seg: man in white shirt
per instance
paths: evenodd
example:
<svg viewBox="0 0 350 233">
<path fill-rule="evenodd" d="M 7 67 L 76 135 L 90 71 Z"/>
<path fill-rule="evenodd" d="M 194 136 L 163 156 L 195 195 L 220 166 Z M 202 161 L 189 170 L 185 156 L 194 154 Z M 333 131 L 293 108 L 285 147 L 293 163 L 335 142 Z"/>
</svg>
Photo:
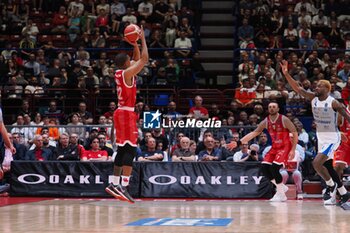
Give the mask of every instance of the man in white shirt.
<svg viewBox="0 0 350 233">
<path fill-rule="evenodd" d="M 149 18 L 152 14 L 153 12 L 153 5 L 147 0 L 145 0 L 139 4 L 138 7 L 138 11 L 142 19 L 144 19 L 148 22 L 149 22 Z"/>
<path fill-rule="evenodd" d="M 84 5 L 79 1 L 81 0 L 77 0 L 73 1 L 69 4 L 68 9 L 68 15 L 71 16 L 72 16 L 73 9 L 78 9 L 78 16 L 81 16 L 83 14 L 84 10 Z"/>
<path fill-rule="evenodd" d="M 183 48 L 188 50 L 176 50 L 176 51 L 180 56 L 184 57 L 188 57 L 191 51 L 190 49 L 192 48 L 192 44 L 190 39 L 186 37 L 186 32 L 182 31 L 180 33 L 180 38 L 177 38 L 175 41 L 174 49 L 175 48 Z"/>
</svg>

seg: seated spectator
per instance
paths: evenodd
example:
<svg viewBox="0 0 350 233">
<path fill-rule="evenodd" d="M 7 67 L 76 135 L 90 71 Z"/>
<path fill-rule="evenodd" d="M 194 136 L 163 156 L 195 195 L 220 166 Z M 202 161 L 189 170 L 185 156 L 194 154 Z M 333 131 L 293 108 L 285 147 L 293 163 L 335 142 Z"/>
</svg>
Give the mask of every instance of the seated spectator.
<svg viewBox="0 0 350 233">
<path fill-rule="evenodd" d="M 305 49 L 310 50 L 314 49 L 315 43 L 315 41 L 314 40 L 310 38 L 309 32 L 306 31 L 304 35 L 304 38 L 299 38 L 299 48 L 301 49 Z"/>
<path fill-rule="evenodd" d="M 184 31 L 182 31 L 179 33 L 180 37 L 175 40 L 174 48 L 179 50 L 176 50 L 176 53 L 181 57 L 185 58 L 190 56 L 192 47 L 192 43 L 190 39 L 187 37 L 187 33 Z M 184 49 L 185 50 L 180 50 L 182 49 Z"/>
<path fill-rule="evenodd" d="M 81 159 L 81 161 L 107 161 L 108 157 L 108 155 L 107 151 L 103 150 L 100 149 L 100 142 L 98 138 L 96 137 L 94 137 L 91 141 L 90 145 L 91 149 L 85 151 L 83 156 Z"/>
<path fill-rule="evenodd" d="M 83 126 L 83 123 L 80 122 L 81 117 L 80 116 L 78 113 L 72 113 L 70 117 L 70 123 L 69 123 L 66 125 L 71 127 L 68 127 L 67 126 L 67 131 L 70 136 L 72 133 L 76 133 L 78 134 L 80 138 L 84 138 L 85 134 L 85 131 L 83 127 L 79 127 L 80 126 Z M 78 126 L 78 127 L 72 127 L 73 126 Z"/>
<path fill-rule="evenodd" d="M 215 146 L 214 142 L 214 138 L 209 136 L 210 137 L 206 137 L 204 140 L 205 149 L 199 152 L 198 157 L 198 161 L 220 161 L 221 159 L 221 157 L 220 150 L 213 147 Z"/>
<path fill-rule="evenodd" d="M 37 77 L 34 77 L 34 76 L 30 78 L 29 83 L 26 87 L 25 86 L 24 93 L 27 95 L 31 95 L 35 97 L 40 97 L 44 94 L 44 90 L 42 86 L 39 83 Z"/>
<path fill-rule="evenodd" d="M 75 42 L 75 41 L 80 33 L 80 29 L 81 19 L 78 12 L 78 9 L 74 8 L 72 11 L 72 14 L 68 21 L 68 28 L 67 32 L 71 43 Z"/>
<path fill-rule="evenodd" d="M 233 161 L 236 162 L 254 161 L 258 161 L 258 157 L 259 145 L 255 144 L 252 144 L 249 150 L 249 145 L 247 144 L 242 144 L 241 146 L 241 150 L 235 153 L 233 157 Z"/>
<path fill-rule="evenodd" d="M 37 40 L 37 36 L 39 33 L 39 31 L 37 26 L 33 24 L 33 21 L 29 19 L 27 22 L 27 24 L 22 30 L 22 35 L 24 36 L 29 35 L 29 37 L 35 44 Z"/>
<path fill-rule="evenodd" d="M 80 115 L 81 119 L 83 124 L 92 124 L 93 122 L 93 118 L 92 113 L 91 113 L 86 110 L 87 108 L 86 103 L 84 102 L 80 102 L 79 104 L 79 108 L 77 113 Z"/>
<path fill-rule="evenodd" d="M 52 29 L 52 33 L 65 33 L 67 29 L 68 17 L 65 12 L 65 8 L 66 7 L 62 6 L 58 9 L 60 10 L 54 15 L 52 22 L 54 28 Z"/>
<path fill-rule="evenodd" d="M 137 24 L 137 19 L 135 15 L 133 15 L 133 13 L 132 8 L 127 8 L 126 13 L 126 15 L 122 17 L 122 22 L 126 24 L 125 27 L 129 24 Z"/>
<path fill-rule="evenodd" d="M 101 132 L 100 131 L 97 137 L 99 139 L 100 145 L 101 150 L 103 150 L 107 151 L 108 156 L 108 160 L 112 160 L 112 157 L 114 153 L 113 149 L 111 144 L 107 144 L 106 137 L 106 135 Z"/>
<path fill-rule="evenodd" d="M 79 143 L 79 136 L 76 134 L 74 133 L 70 135 L 70 146 L 72 147 L 76 147 L 77 149 L 78 155 L 80 159 L 83 155 L 84 155 L 85 151 L 84 147 L 80 144 Z"/>
<path fill-rule="evenodd" d="M 62 133 L 59 138 L 59 142 L 57 146 L 54 151 L 54 158 L 56 158 L 58 160 L 80 160 L 80 159 L 77 146 L 71 145 L 69 143 L 69 135 L 66 133 Z"/>
<path fill-rule="evenodd" d="M 140 157 L 138 157 L 137 161 L 161 161 L 165 158 L 164 157 L 163 151 L 159 150 L 156 150 L 156 141 L 155 139 L 151 137 L 152 138 L 148 138 L 146 146 L 146 150 L 142 151 L 142 153 Z"/>
<path fill-rule="evenodd" d="M 52 151 L 48 149 L 43 147 L 43 137 L 40 135 L 35 135 L 33 141 L 35 147 L 36 148 L 28 151 L 27 152 L 25 156 L 25 160 L 41 161 L 45 161 L 54 160 L 53 157 Z"/>
<path fill-rule="evenodd" d="M 102 114 L 104 115 L 106 119 L 113 119 L 114 110 L 115 111 L 117 106 L 115 102 L 113 101 L 112 100 L 109 104 L 109 109 L 106 113 Z"/>
<path fill-rule="evenodd" d="M 105 37 L 106 38 L 108 38 L 108 32 L 109 28 L 108 24 L 109 24 L 108 16 L 108 12 L 105 11 L 105 9 L 100 9 L 98 16 L 95 23 L 97 28 L 99 29 L 99 33 Z"/>
<path fill-rule="evenodd" d="M 315 45 L 315 49 L 328 49 L 330 48 L 330 44 L 329 43 L 324 37 L 323 33 L 321 32 L 317 32 L 316 36 Z"/>
<path fill-rule="evenodd" d="M 206 108 L 202 106 L 203 100 L 203 98 L 201 96 L 197 95 L 194 100 L 195 102 L 195 106 L 191 107 L 189 111 L 189 116 L 198 120 L 205 120 L 209 118 L 209 114 L 207 108 Z"/>
<path fill-rule="evenodd" d="M 205 150 L 205 146 L 204 141 L 207 137 L 213 137 L 213 132 L 211 130 L 207 129 L 208 130 L 204 131 L 203 136 L 199 143 L 197 144 L 196 149 L 196 153 L 194 154 L 198 155 L 200 151 Z"/>
<path fill-rule="evenodd" d="M 163 144 L 163 146 L 162 151 L 166 151 L 168 149 L 169 141 L 165 135 L 163 135 L 161 129 L 154 129 L 150 132 L 152 133 L 152 137 L 158 142 L 162 142 Z"/>
<path fill-rule="evenodd" d="M 170 150 L 170 154 L 173 155 L 173 154 L 176 149 L 180 149 L 181 147 L 181 146 L 180 142 L 183 137 L 185 137 L 185 136 L 182 132 L 178 132 L 176 135 L 176 142 L 174 143 L 177 143 L 173 145 Z"/>
<path fill-rule="evenodd" d="M 249 79 L 246 79 L 242 80 L 242 86 L 241 88 L 237 88 L 235 92 L 235 99 L 241 108 L 242 107 L 251 107 L 256 97 L 256 94 L 253 88 L 251 88 L 249 81 Z"/>
<path fill-rule="evenodd" d="M 182 137 L 180 140 L 180 148 L 175 149 L 175 150 L 172 155 L 172 160 L 173 162 L 186 161 L 196 161 L 196 157 L 192 150 L 190 148 L 190 139 L 187 137 Z"/>
<path fill-rule="evenodd" d="M 12 133 L 11 137 L 9 137 L 9 138 L 16 150 L 16 152 L 17 153 L 13 154 L 13 159 L 16 160 L 25 160 L 25 156 L 27 152 L 27 148 L 23 143 L 21 139 L 21 135 L 18 133 Z"/>
<path fill-rule="evenodd" d="M 150 19 L 153 12 L 153 6 L 151 2 L 148 1 L 150 0 L 143 0 L 138 6 L 138 12 L 140 16 L 140 20 L 147 20 L 145 21 L 149 23 L 151 22 Z"/>
<path fill-rule="evenodd" d="M 124 3 L 123 3 L 118 0 L 113 0 L 113 4 L 112 2 L 110 9 L 111 8 L 110 12 L 111 16 L 112 26 L 112 34 L 117 34 L 119 31 L 119 26 L 123 16 L 125 15 L 126 11 Z"/>
</svg>

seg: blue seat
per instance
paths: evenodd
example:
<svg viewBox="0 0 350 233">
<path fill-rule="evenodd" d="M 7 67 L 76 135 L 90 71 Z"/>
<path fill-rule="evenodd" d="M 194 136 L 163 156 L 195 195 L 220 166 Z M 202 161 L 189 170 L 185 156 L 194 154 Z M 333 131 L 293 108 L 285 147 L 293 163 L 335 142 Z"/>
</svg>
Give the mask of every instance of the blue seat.
<svg viewBox="0 0 350 233">
<path fill-rule="evenodd" d="M 169 102 L 169 95 L 165 94 L 159 94 L 155 96 L 154 101 L 154 105 L 157 106 L 167 106 Z"/>
</svg>

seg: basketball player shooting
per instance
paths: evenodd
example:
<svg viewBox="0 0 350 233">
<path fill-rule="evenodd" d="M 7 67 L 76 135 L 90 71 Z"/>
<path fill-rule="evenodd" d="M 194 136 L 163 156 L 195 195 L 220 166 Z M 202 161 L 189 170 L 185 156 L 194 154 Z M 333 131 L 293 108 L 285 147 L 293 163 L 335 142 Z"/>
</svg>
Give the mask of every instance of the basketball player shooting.
<svg viewBox="0 0 350 233">
<path fill-rule="evenodd" d="M 329 95 L 331 88 L 330 82 L 326 80 L 321 80 L 318 82 L 314 92 L 308 92 L 293 79 L 288 72 L 288 62 L 284 60 L 281 64 L 282 71 L 288 82 L 294 91 L 305 98 L 311 101 L 313 116 L 316 123 L 316 132 L 318 143 L 318 153 L 313 161 L 313 165 L 316 171 L 325 181 L 327 185 L 327 189 L 323 196 L 324 204 L 327 205 L 332 205 L 336 204 L 336 193 L 338 189 L 340 196 L 339 206 L 343 204 L 349 200 L 350 195 L 345 188 L 333 166 L 333 158 L 335 150 L 337 149 L 341 141 L 341 136 L 339 130 L 338 132 L 337 118 L 338 113 L 343 116 L 346 120 L 350 122 L 350 116 L 343 105 L 335 99 Z"/>
<path fill-rule="evenodd" d="M 116 133 L 116 143 L 118 147 L 118 152 L 114 162 L 114 181 L 106 188 L 106 192 L 120 200 L 127 201 L 134 204 L 134 200 L 128 192 L 126 188 L 129 184 L 130 176 L 132 172 L 132 168 L 133 160 L 136 155 L 137 139 L 138 133 L 136 123 L 137 117 L 134 111 L 136 100 L 136 75 L 143 69 L 144 65 L 148 62 L 149 56 L 143 28 L 141 28 L 140 36 L 142 49 L 141 58 L 140 55 L 140 51 L 137 42 L 132 42 L 126 38 L 124 39 L 133 46 L 133 61 L 127 54 L 121 53 L 116 56 L 116 65 L 118 69 L 115 74 L 115 80 L 117 88 L 118 102 L 118 107 L 115 111 L 113 116 Z"/>
<path fill-rule="evenodd" d="M 289 188 L 282 183 L 282 177 L 279 171 L 283 165 L 284 168 L 288 160 L 292 160 L 295 156 L 295 151 L 298 140 L 298 135 L 296 129 L 294 125 L 286 116 L 279 114 L 279 107 L 277 103 L 272 102 L 268 106 L 268 110 L 269 114 L 258 126 L 254 131 L 248 134 L 241 139 L 241 144 L 248 144 L 248 141 L 256 137 L 262 133 L 264 129 L 267 129 L 271 137 L 272 141 L 272 146 L 270 150 L 266 155 L 262 164 L 262 171 L 267 178 L 277 187 L 277 191 L 275 195 L 269 200 L 272 202 L 283 202 L 287 200 L 285 193 Z M 290 141 L 289 133 L 293 133 L 293 142 Z"/>
</svg>

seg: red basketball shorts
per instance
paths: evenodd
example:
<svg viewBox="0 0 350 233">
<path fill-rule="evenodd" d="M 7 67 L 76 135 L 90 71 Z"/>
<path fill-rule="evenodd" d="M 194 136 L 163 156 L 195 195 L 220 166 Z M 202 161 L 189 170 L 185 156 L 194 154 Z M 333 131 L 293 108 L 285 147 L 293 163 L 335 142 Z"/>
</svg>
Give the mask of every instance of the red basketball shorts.
<svg viewBox="0 0 350 233">
<path fill-rule="evenodd" d="M 347 144 L 350 142 L 342 142 L 335 152 L 334 157 L 335 163 L 343 163 L 347 165 L 348 167 L 350 164 L 350 145 Z"/>
<path fill-rule="evenodd" d="M 273 148 L 273 146 L 267 154 L 266 154 L 262 163 L 272 164 L 273 163 L 285 166 L 287 163 L 289 155 L 291 148 L 291 146 L 284 146 L 286 147 L 278 148 Z"/>
<path fill-rule="evenodd" d="M 135 112 L 126 110 L 116 109 L 113 116 L 114 120 L 114 124 L 116 131 L 116 144 L 119 146 L 123 146 L 127 143 L 135 147 L 137 146 L 138 132 L 136 123 L 137 119 L 137 116 Z"/>
</svg>

